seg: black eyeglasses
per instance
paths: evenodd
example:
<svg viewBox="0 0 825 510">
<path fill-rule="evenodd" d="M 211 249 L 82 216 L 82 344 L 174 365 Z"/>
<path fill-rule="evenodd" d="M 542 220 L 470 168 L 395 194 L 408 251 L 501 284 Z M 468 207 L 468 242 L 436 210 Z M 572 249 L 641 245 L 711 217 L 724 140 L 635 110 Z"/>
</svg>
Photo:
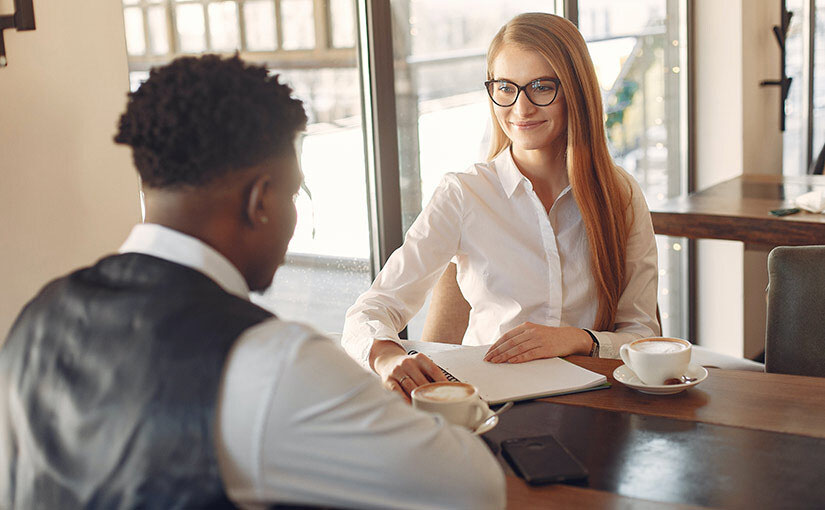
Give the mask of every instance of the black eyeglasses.
<svg viewBox="0 0 825 510">
<path fill-rule="evenodd" d="M 490 97 L 495 104 L 501 107 L 509 107 L 515 104 L 521 91 L 524 91 L 529 101 L 535 105 L 541 107 L 550 105 L 556 98 L 560 84 L 560 80 L 556 78 L 542 78 L 531 81 L 522 87 L 511 81 L 502 79 L 496 80 L 489 80 L 484 83 Z"/>
</svg>

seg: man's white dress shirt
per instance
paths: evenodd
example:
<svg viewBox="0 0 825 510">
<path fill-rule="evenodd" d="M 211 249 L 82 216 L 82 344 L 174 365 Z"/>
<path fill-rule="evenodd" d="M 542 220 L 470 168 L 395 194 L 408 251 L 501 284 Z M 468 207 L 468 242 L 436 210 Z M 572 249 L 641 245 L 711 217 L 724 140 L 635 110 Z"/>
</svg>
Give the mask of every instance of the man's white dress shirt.
<svg viewBox="0 0 825 510">
<path fill-rule="evenodd" d="M 220 472 L 229 498 L 243 508 L 266 508 L 270 502 L 282 502 L 362 508 L 504 508 L 505 486 L 502 469 L 482 441 L 462 428 L 448 424 L 438 416 L 417 411 L 381 387 L 376 377 L 359 368 L 336 344 L 306 325 L 272 318 L 245 331 L 233 347 L 226 361 L 217 409 L 216 440 Z M 145 253 L 201 271 L 229 292 L 248 300 L 249 290 L 242 275 L 224 256 L 197 239 L 158 225 L 137 225 L 119 251 Z"/>
<path fill-rule="evenodd" d="M 490 345 L 506 332 L 524 322 L 592 329 L 598 308 L 597 287 L 592 275 L 589 245 L 581 215 L 569 185 L 559 194 L 548 214 L 534 191 L 531 183 L 517 168 L 507 149 L 491 162 L 474 164 L 466 173 L 446 173 L 427 205 L 408 231 L 403 245 L 392 254 L 372 285 L 347 312 L 342 343 L 352 357 L 367 367 L 370 348 L 374 340 L 398 340 L 397 334 L 420 309 L 426 297 L 453 257 L 457 264 L 457 281 L 462 293 L 472 308 L 463 343 L 467 345 Z M 620 345 L 636 339 L 660 334 L 656 317 L 657 295 L 657 251 L 650 214 L 641 189 L 636 181 L 629 177 L 632 191 L 631 229 L 627 243 L 625 289 L 619 301 L 614 331 L 593 331 L 600 343 L 600 357 L 617 358 Z"/>
</svg>

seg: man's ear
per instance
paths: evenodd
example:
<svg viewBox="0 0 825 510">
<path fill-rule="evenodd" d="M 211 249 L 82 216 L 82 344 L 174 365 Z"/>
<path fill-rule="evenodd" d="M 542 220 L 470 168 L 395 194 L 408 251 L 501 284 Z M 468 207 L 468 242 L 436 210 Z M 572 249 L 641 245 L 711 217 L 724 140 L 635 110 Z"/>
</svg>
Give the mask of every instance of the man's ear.
<svg viewBox="0 0 825 510">
<path fill-rule="evenodd" d="M 271 176 L 266 173 L 262 173 L 253 180 L 247 196 L 247 201 L 245 209 L 245 218 L 249 225 L 255 228 L 270 221 L 268 204 L 270 188 L 273 184 Z"/>
</svg>

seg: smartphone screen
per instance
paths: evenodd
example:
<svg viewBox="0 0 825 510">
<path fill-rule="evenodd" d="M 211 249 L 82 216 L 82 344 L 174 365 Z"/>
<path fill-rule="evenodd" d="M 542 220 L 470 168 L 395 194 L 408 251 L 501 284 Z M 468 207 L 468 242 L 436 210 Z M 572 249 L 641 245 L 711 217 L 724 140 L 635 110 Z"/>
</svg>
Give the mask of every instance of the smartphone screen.
<svg viewBox="0 0 825 510">
<path fill-rule="evenodd" d="M 501 445 L 503 455 L 515 472 L 531 485 L 538 485 L 563 482 L 580 482 L 588 477 L 587 469 L 562 445 L 551 435 L 536 437 L 513 439 L 503 441 Z"/>
</svg>

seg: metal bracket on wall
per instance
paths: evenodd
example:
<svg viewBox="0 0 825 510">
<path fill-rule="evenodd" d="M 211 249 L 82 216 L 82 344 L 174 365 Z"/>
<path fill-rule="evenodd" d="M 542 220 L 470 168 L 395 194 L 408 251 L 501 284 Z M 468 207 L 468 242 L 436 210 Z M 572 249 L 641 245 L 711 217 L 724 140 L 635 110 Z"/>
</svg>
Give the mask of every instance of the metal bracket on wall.
<svg viewBox="0 0 825 510">
<path fill-rule="evenodd" d="M 0 68 L 6 67 L 8 63 L 6 55 L 3 33 L 4 30 L 14 28 L 19 31 L 35 30 L 35 23 L 32 0 L 14 0 L 15 12 L 11 15 L 6 15 L 0 16 Z"/>
<path fill-rule="evenodd" d="M 785 131 L 785 122 L 786 118 L 785 109 L 785 102 L 788 96 L 789 90 L 792 80 L 786 73 L 786 47 L 785 42 L 791 18 L 793 14 L 786 9 L 785 1 L 781 1 L 781 26 L 773 25 L 772 30 L 774 35 L 780 48 L 781 54 L 780 70 L 781 74 L 781 79 L 777 80 L 764 80 L 760 82 L 760 86 L 781 86 L 780 112 L 780 127 L 781 131 Z"/>
</svg>

